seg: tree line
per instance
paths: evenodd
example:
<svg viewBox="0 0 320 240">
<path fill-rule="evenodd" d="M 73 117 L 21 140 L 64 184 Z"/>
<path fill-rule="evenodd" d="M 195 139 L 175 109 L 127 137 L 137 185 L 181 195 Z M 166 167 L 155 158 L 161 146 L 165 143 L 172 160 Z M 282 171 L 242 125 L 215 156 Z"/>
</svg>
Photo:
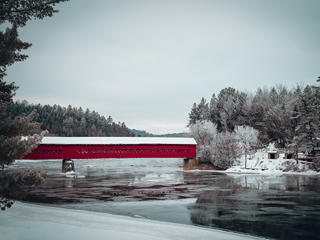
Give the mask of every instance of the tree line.
<svg viewBox="0 0 320 240">
<path fill-rule="evenodd" d="M 279 85 L 269 88 L 265 87 L 257 89 L 256 93 L 243 92 L 230 87 L 222 89 L 218 95 L 213 94 L 209 102 L 203 97 L 199 103 L 194 103 L 189 114 L 189 125 L 192 137 L 196 135 L 194 129 L 197 127 L 209 129 L 205 122 L 212 123 L 211 130 L 213 127 L 217 131 L 216 135 L 223 134 L 227 134 L 229 139 L 235 139 L 235 145 L 240 138 L 236 133 L 238 126 L 246 126 L 248 131 L 253 129 L 257 131 L 257 139 L 255 147 L 266 147 L 269 143 L 273 143 L 280 148 L 284 148 L 288 151 L 294 152 L 296 157 L 299 150 L 305 152 L 316 161 L 319 157 L 314 150 L 315 144 L 315 140 L 320 137 L 320 88 L 316 86 L 312 86 L 308 85 L 304 86 L 298 85 L 290 89 L 283 85 Z M 199 149 L 209 144 L 200 144 Z M 320 81 L 320 78 L 316 81 Z"/>
<path fill-rule="evenodd" d="M 136 135 L 134 136 L 141 137 L 189 137 L 189 134 L 186 132 L 176 133 L 160 134 L 154 134 L 147 132 L 143 130 L 131 129 L 131 133 L 132 132 Z"/>
<path fill-rule="evenodd" d="M 115 123 L 110 115 L 107 119 L 95 111 L 91 111 L 87 109 L 84 111 L 81 107 L 77 108 L 70 105 L 66 108 L 55 104 L 54 106 L 37 104 L 38 105 L 30 104 L 26 100 L 22 101 L 17 101 L 14 103 L 7 106 L 7 111 L 6 113 L 8 118 L 15 119 L 17 116 L 22 117 L 32 116 L 32 121 L 40 123 L 40 129 L 33 130 L 36 133 L 47 130 L 51 136 L 136 136 L 125 124 L 124 122 Z"/>
</svg>

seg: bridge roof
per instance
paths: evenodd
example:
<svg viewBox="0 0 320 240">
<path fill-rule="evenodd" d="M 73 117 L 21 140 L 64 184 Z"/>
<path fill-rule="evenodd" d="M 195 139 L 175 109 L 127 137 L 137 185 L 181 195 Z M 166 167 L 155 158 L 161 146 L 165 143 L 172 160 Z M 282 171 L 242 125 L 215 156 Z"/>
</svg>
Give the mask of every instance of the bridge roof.
<svg viewBox="0 0 320 240">
<path fill-rule="evenodd" d="M 131 145 L 148 144 L 152 145 L 157 144 L 163 144 L 167 145 L 171 144 L 186 145 L 197 145 L 196 141 L 192 138 L 174 138 L 152 137 L 44 137 L 41 144 L 65 145 Z"/>
</svg>

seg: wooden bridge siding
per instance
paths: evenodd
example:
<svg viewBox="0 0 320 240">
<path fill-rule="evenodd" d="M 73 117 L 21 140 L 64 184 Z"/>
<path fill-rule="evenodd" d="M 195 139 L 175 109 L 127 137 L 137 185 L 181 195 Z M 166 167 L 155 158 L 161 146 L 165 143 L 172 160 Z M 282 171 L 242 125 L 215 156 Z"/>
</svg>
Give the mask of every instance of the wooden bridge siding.
<svg viewBox="0 0 320 240">
<path fill-rule="evenodd" d="M 162 144 L 164 145 L 159 144 L 153 145 L 148 144 L 134 145 L 49 145 L 41 144 L 32 152 L 26 155 L 23 159 L 85 159 L 108 158 L 196 158 L 196 145 Z"/>
</svg>

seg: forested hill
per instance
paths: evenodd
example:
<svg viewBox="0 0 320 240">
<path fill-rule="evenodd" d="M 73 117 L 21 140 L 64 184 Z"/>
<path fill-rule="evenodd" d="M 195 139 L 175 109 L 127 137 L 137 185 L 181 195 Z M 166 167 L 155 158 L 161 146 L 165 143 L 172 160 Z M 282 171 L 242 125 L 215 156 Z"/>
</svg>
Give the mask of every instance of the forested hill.
<svg viewBox="0 0 320 240">
<path fill-rule="evenodd" d="M 18 116 L 25 117 L 34 112 L 33 121 L 41 123 L 40 130 L 49 130 L 49 135 L 62 136 L 136 136 L 127 127 L 124 122 L 122 123 L 115 123 L 110 116 L 107 119 L 96 112 L 88 109 L 84 112 L 82 108 L 75 108 L 70 105 L 66 108 L 58 105 L 53 106 L 40 104 L 36 105 L 30 104 L 26 101 L 17 101 L 7 107 L 7 116 L 13 119 Z"/>
<path fill-rule="evenodd" d="M 268 88 L 258 88 L 255 94 L 242 92 L 230 87 L 221 90 L 217 97 L 214 93 L 208 103 L 203 97 L 198 105 L 195 102 L 189 114 L 189 127 L 200 121 L 209 121 L 216 125 L 218 132 L 234 132 L 236 126 L 249 126 L 259 131 L 259 139 L 262 144 L 276 143 L 280 148 L 299 148 L 303 146 L 309 150 L 313 148 L 313 139 L 320 136 L 320 86 L 297 86 L 290 89 L 282 85 L 277 85 L 276 87 Z"/>
</svg>

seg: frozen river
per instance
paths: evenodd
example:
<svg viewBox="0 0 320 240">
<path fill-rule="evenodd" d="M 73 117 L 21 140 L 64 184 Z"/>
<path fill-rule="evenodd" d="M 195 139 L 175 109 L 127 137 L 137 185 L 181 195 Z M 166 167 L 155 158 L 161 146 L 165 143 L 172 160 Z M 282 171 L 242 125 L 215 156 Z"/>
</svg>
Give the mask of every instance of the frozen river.
<svg viewBox="0 0 320 240">
<path fill-rule="evenodd" d="M 18 161 L 7 170 L 11 172 L 21 172 L 27 169 L 37 169 L 48 172 L 47 183 L 39 187 L 29 189 L 25 200 L 58 206 L 63 208 L 78 209 L 104 213 L 109 213 L 170 222 L 216 228 L 270 238 L 279 239 L 320 239 L 320 181 L 319 176 L 289 175 L 260 175 L 256 174 L 244 175 L 227 174 L 209 171 L 182 171 L 183 159 L 101 159 L 99 160 L 75 160 L 76 175 L 61 175 L 61 161 Z"/>
</svg>

